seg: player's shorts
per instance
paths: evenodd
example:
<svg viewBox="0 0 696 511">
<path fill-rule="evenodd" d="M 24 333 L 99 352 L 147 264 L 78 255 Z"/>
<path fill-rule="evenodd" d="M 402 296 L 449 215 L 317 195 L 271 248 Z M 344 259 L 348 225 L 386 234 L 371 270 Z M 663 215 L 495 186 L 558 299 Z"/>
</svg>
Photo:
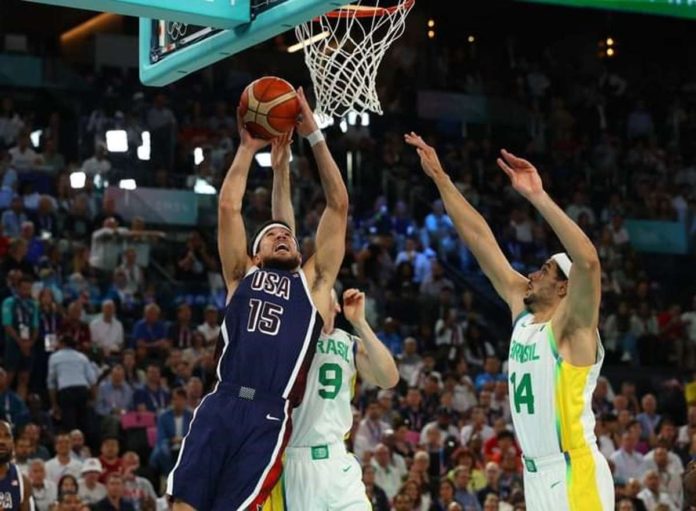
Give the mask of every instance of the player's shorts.
<svg viewBox="0 0 696 511">
<path fill-rule="evenodd" d="M 178 459 L 167 480 L 167 494 L 186 503 L 199 511 L 225 511 L 259 509 L 279 479 L 282 471 L 282 456 L 291 432 L 291 408 L 289 402 L 279 397 L 271 396 L 257 390 L 232 384 L 221 383 L 211 394 L 207 395 L 196 409 L 187 434 L 182 443 Z"/>
<path fill-rule="evenodd" d="M 613 511 L 615 507 L 613 478 L 607 461 L 596 447 L 585 448 L 540 458 L 528 458 L 523 456 L 524 469 L 524 486 L 526 509 L 536 511 Z"/>
<path fill-rule="evenodd" d="M 356 457 L 346 451 L 343 441 L 335 444 L 319 445 L 312 447 L 288 447 L 285 453 L 282 489 L 280 483 L 264 506 L 263 511 L 371 511 L 372 507 L 367 497 L 365 487 L 362 481 L 362 469 Z"/>
</svg>

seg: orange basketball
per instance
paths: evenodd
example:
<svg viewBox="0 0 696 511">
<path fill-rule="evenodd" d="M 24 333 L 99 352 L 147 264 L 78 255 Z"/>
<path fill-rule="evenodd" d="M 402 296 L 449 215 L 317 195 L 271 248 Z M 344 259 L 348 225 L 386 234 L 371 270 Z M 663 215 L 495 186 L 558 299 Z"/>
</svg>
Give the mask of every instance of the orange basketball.
<svg viewBox="0 0 696 511">
<path fill-rule="evenodd" d="M 295 89 L 291 84 L 280 78 L 272 76 L 266 76 L 256 80 L 246 87 L 241 96 L 240 101 L 241 115 L 246 129 L 256 138 L 270 139 L 281 135 L 289 131 L 295 126 L 297 118 L 300 112 L 300 106 Z"/>
</svg>

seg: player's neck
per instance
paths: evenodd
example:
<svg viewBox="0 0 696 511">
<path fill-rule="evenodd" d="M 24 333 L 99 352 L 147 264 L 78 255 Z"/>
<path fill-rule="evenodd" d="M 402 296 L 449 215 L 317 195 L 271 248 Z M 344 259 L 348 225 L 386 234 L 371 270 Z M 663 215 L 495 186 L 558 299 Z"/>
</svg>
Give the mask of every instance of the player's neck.
<svg viewBox="0 0 696 511">
<path fill-rule="evenodd" d="M 6 476 L 9 470 L 9 462 L 5 463 L 0 464 L 0 479 L 4 479 Z"/>
<path fill-rule="evenodd" d="M 553 306 L 546 307 L 528 311 L 534 316 L 534 323 L 537 324 L 545 323 L 551 320 L 555 311 L 556 307 Z"/>
</svg>

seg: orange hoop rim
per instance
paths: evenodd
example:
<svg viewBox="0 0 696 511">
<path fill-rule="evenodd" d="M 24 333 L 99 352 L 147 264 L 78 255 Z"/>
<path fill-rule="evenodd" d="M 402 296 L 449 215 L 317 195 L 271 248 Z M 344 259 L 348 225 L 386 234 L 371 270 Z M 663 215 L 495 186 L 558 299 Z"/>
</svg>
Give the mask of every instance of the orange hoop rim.
<svg viewBox="0 0 696 511">
<path fill-rule="evenodd" d="M 373 7 L 346 5 L 325 14 L 326 17 L 331 18 L 362 18 L 384 16 L 389 15 L 401 9 L 409 9 L 415 2 L 415 0 L 400 0 L 399 3 L 391 7 Z"/>
</svg>

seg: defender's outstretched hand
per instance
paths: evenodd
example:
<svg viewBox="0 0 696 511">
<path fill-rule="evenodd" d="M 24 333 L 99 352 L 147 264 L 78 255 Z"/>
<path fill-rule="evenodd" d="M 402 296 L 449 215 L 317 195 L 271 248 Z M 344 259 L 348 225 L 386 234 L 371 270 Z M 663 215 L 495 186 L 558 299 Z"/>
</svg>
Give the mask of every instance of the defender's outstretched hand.
<svg viewBox="0 0 696 511">
<path fill-rule="evenodd" d="M 314 118 L 314 114 L 306 98 L 302 87 L 297 88 L 297 95 L 300 105 L 300 115 L 297 124 L 297 131 L 301 136 L 306 137 L 318 129 L 318 126 Z"/>
<path fill-rule="evenodd" d="M 498 166 L 509 176 L 513 188 L 525 198 L 529 198 L 539 193 L 543 192 L 543 184 L 536 168 L 528 161 L 518 157 L 502 148 L 501 153 L 502 158 L 497 159 Z"/>
<path fill-rule="evenodd" d="M 271 147 L 272 145 L 271 153 L 271 166 L 274 171 L 288 169 L 290 159 L 293 130 L 271 140 Z"/>
<path fill-rule="evenodd" d="M 434 148 L 430 146 L 418 135 L 414 132 L 411 132 L 404 135 L 405 142 L 415 147 L 420 158 L 421 164 L 424 171 L 430 178 L 434 179 L 445 175 L 445 172 L 441 164 Z"/>
<path fill-rule="evenodd" d="M 255 153 L 268 145 L 271 141 L 269 140 L 254 138 L 249 131 L 245 128 L 241 113 L 240 106 L 237 109 L 237 125 L 241 143 L 240 146 L 248 149 Z"/>
<path fill-rule="evenodd" d="M 348 289 L 343 294 L 343 310 L 345 318 L 352 324 L 356 324 L 365 320 L 365 294 L 357 289 Z"/>
</svg>

